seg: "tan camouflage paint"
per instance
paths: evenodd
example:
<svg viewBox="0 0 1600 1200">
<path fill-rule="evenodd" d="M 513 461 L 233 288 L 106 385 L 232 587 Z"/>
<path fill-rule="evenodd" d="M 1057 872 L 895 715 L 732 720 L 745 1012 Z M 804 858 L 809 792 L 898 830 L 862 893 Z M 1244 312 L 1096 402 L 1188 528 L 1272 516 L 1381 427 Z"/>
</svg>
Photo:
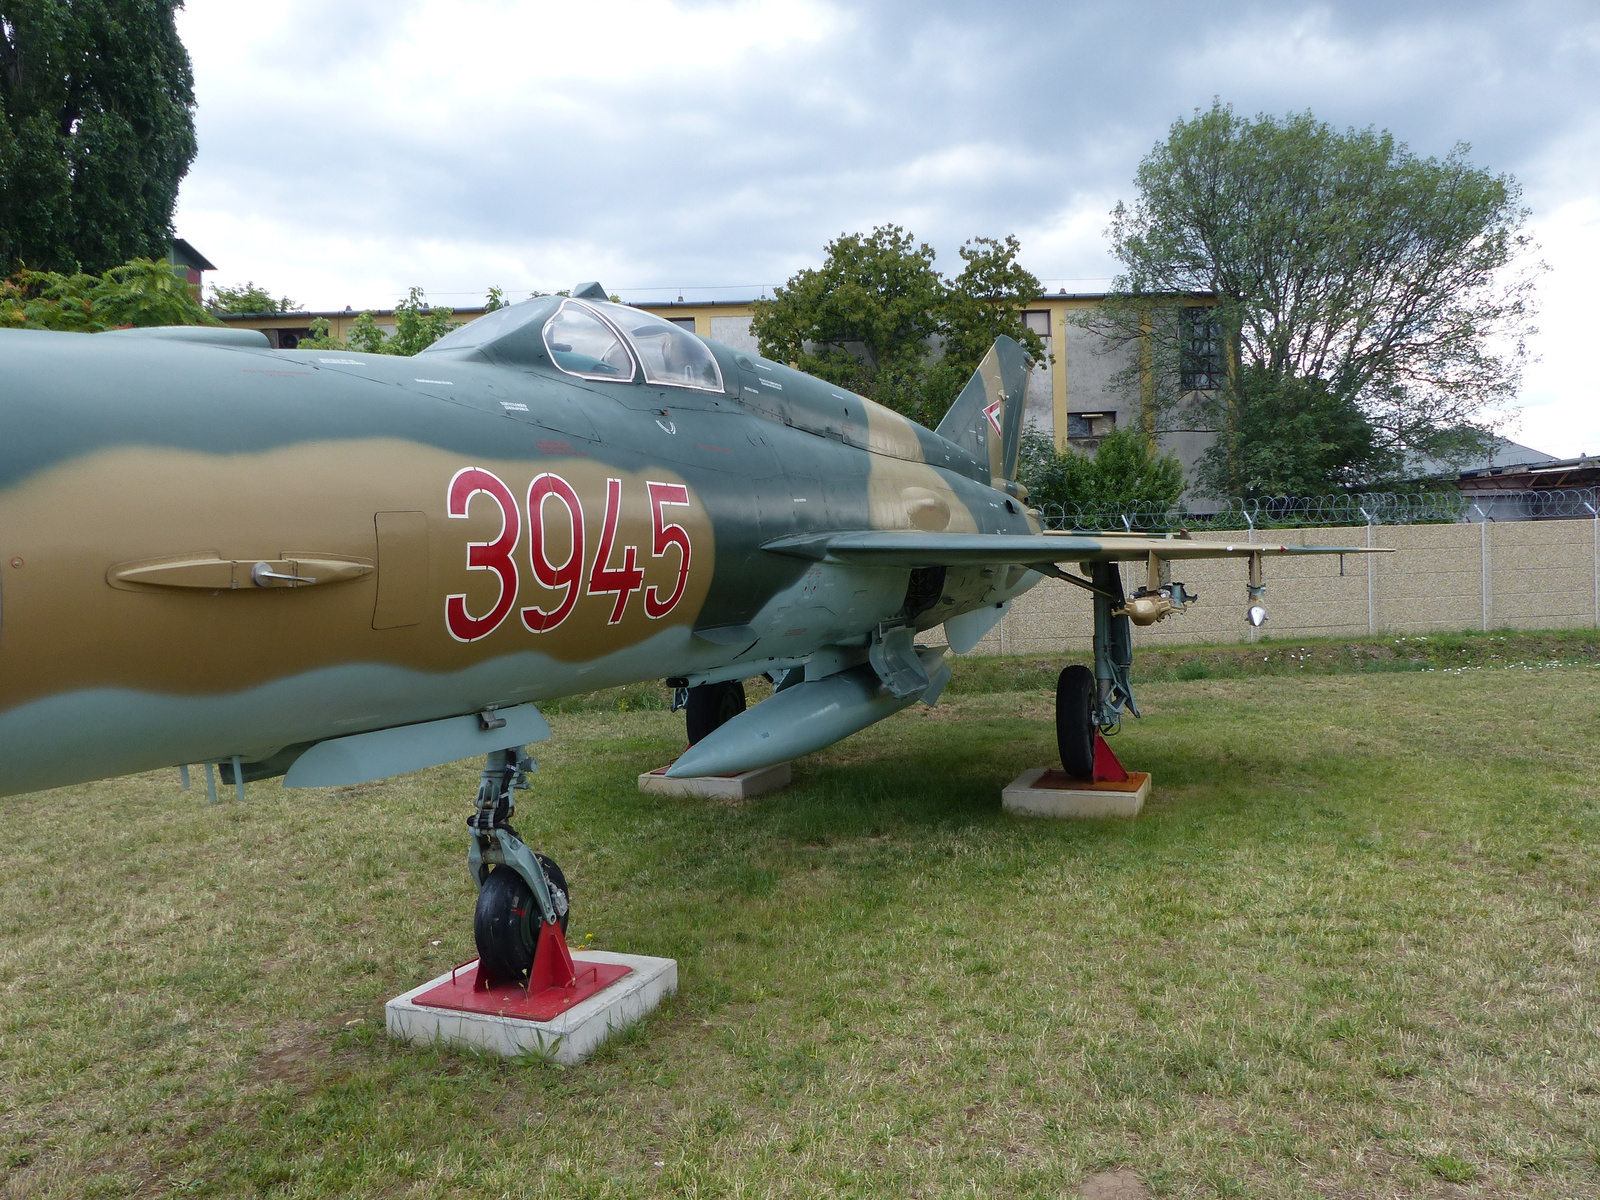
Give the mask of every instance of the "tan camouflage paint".
<svg viewBox="0 0 1600 1200">
<path fill-rule="evenodd" d="M 582 595 L 565 623 L 545 633 L 529 632 L 517 615 L 524 606 L 552 607 L 562 593 L 542 587 L 531 574 L 526 519 L 515 551 L 519 588 L 511 613 L 491 635 L 467 644 L 452 639 L 445 625 L 445 596 L 465 592 L 469 611 L 479 615 L 492 606 L 498 586 L 488 571 L 466 571 L 468 541 L 491 541 L 500 529 L 496 506 L 476 496 L 465 520 L 446 517 L 447 487 L 458 469 L 484 467 L 504 481 L 522 509 L 532 476 L 546 470 L 563 476 L 580 495 L 586 523 L 585 581 L 599 540 L 609 477 L 622 479 L 621 514 L 611 566 L 621 563 L 624 545 L 635 545 L 646 586 L 669 596 L 677 581 L 677 547 L 655 558 L 645 481 L 684 483 L 680 474 L 657 467 L 634 473 L 579 457 L 539 461 L 479 459 L 396 439 L 302 444 L 257 454 L 219 455 L 143 447 L 114 448 L 61 464 L 0 495 L 0 526 L 6 533 L 0 638 L 0 711 L 59 692 L 106 686 L 179 694 L 236 692 L 266 681 L 340 663 L 377 661 L 424 671 L 444 671 L 531 648 L 564 662 L 582 662 L 643 641 L 666 626 L 691 623 L 705 601 L 715 554 L 710 518 L 691 488 L 689 506 L 669 509 L 670 519 L 687 529 L 693 551 L 684 595 L 669 615 L 651 621 L 636 591 L 618 625 L 609 625 L 614 595 Z M 377 563 L 376 572 L 318 586 L 223 589 L 109 586 L 107 572 L 118 564 L 197 553 L 246 562 L 322 556 Z M 375 513 L 424 513 L 427 541 L 422 620 L 408 627 L 373 629 L 375 601 L 388 564 L 379 557 Z M 560 505 L 550 505 L 550 559 L 560 562 L 568 545 Z"/>
</svg>

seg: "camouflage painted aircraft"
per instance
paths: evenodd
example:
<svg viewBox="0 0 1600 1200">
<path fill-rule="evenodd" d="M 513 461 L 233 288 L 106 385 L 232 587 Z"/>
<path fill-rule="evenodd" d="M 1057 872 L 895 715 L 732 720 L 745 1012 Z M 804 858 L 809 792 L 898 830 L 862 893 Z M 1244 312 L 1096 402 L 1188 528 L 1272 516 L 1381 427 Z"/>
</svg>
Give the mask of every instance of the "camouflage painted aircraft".
<svg viewBox="0 0 1600 1200">
<path fill-rule="evenodd" d="M 1222 546 L 1169 537 L 1044 534 L 1015 475 L 1028 362 L 1014 341 L 998 342 L 936 431 L 794 369 L 709 342 L 643 311 L 610 303 L 594 283 L 571 295 L 513 305 L 460 328 L 415 358 L 272 349 L 253 331 L 188 328 L 127 330 L 101 335 L 0 331 L 0 796 L 171 765 L 204 763 L 228 784 L 283 775 L 291 788 L 353 784 L 482 753 L 488 759 L 468 840 L 482 961 L 508 979 L 528 969 L 538 939 L 567 917 L 567 889 L 558 867 L 528 849 L 509 824 L 531 743 L 550 736 L 537 702 L 633 681 L 664 678 L 685 697 L 691 745 L 669 775 L 731 774 L 821 748 L 916 701 L 934 704 L 949 674 L 944 646 L 917 646 L 916 636 L 940 626 L 951 651 L 971 650 L 1019 595 L 1049 575 L 1085 589 L 1095 605 L 1095 668 L 1067 667 L 1058 686 L 1058 735 L 1066 770 L 1090 775 L 1096 734 L 1133 711 L 1130 628 L 1180 611 L 1194 599 L 1170 576 L 1173 561 L 1228 554 L 1249 560 L 1251 619 L 1259 621 L 1263 555 L 1360 550 Z M 742 681 L 765 674 L 776 692 L 746 712 Z M 1144 564 L 1142 586 L 1125 594 L 1120 563 Z"/>
</svg>

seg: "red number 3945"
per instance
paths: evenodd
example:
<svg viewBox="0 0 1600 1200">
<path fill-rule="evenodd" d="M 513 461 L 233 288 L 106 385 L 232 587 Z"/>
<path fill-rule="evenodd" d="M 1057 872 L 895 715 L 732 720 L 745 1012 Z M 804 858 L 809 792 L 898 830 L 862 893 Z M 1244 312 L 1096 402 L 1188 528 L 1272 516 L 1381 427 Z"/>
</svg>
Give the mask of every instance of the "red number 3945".
<svg viewBox="0 0 1600 1200">
<path fill-rule="evenodd" d="M 652 520 L 651 558 L 661 559 L 675 552 L 677 559 L 676 581 L 668 595 L 657 584 L 645 588 L 639 545 L 617 545 L 622 505 L 623 480 L 608 478 L 599 538 L 586 574 L 586 523 L 580 496 L 568 481 L 554 473 L 541 473 L 530 483 L 523 507 L 502 480 L 484 468 L 470 467 L 458 471 L 450 482 L 447 498 L 448 517 L 466 519 L 475 498 L 495 506 L 500 518 L 500 533 L 488 542 L 468 542 L 466 567 L 470 571 L 488 571 L 497 578 L 498 590 L 493 604 L 480 616 L 469 611 L 465 592 L 446 597 L 446 625 L 453 639 L 468 643 L 488 636 L 506 620 L 515 604 L 521 578 L 516 556 L 525 515 L 528 529 L 528 564 L 538 585 L 560 594 L 550 606 L 535 604 L 520 609 L 521 622 L 531 633 L 547 633 L 557 628 L 571 615 L 581 595 L 614 597 L 607 620 L 612 626 L 622 621 L 633 593 L 640 592 L 646 617 L 661 620 L 675 609 L 685 594 L 693 552 L 687 529 L 667 519 L 666 508 L 690 506 L 687 488 L 681 484 L 646 481 Z M 568 547 L 563 561 L 551 561 L 551 542 Z"/>
</svg>

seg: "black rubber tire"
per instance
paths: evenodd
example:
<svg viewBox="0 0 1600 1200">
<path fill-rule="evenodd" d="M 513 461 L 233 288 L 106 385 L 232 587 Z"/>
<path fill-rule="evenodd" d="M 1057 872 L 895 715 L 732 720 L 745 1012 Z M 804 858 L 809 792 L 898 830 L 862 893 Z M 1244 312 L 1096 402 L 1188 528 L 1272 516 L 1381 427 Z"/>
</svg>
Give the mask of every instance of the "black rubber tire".
<svg viewBox="0 0 1600 1200">
<path fill-rule="evenodd" d="M 496 980 L 514 981 L 525 978 L 533 962 L 541 920 L 532 890 L 517 872 L 506 866 L 497 866 L 492 869 L 479 893 L 474 922 L 475 942 L 483 968 Z M 559 866 L 540 853 L 538 857 L 553 893 L 552 898 L 559 914 L 559 923 L 564 934 L 570 917 L 570 890 Z"/>
<path fill-rule="evenodd" d="M 747 702 L 742 682 L 735 680 L 689 688 L 685 712 L 688 743 L 692 746 L 728 721 L 745 711 Z"/>
<path fill-rule="evenodd" d="M 1063 669 L 1058 678 L 1056 700 L 1056 722 L 1058 747 L 1064 772 L 1076 778 L 1092 779 L 1094 774 L 1094 737 L 1096 730 L 1094 719 L 1096 680 L 1092 671 L 1084 665 L 1072 665 Z"/>
</svg>

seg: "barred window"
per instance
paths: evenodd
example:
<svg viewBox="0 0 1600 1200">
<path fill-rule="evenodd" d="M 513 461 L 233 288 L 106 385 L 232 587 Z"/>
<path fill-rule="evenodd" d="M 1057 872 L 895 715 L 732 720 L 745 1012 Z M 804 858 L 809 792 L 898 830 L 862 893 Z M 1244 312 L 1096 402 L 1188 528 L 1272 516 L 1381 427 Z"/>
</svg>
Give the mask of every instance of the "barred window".
<svg viewBox="0 0 1600 1200">
<path fill-rule="evenodd" d="M 1083 439 L 1104 436 L 1116 430 L 1116 412 L 1068 412 L 1068 439 Z"/>
<path fill-rule="evenodd" d="M 1180 309 L 1180 391 L 1212 391 L 1220 386 L 1222 377 L 1221 333 L 1212 308 L 1208 306 L 1186 306 Z"/>
</svg>

